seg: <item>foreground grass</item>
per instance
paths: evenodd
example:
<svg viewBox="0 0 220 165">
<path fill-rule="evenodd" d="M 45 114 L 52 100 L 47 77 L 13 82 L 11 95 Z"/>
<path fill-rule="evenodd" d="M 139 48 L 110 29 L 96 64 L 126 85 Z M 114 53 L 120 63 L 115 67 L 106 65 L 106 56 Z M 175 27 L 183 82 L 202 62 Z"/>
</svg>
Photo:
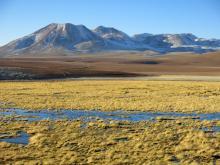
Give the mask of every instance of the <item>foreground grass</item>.
<svg viewBox="0 0 220 165">
<path fill-rule="evenodd" d="M 136 123 L 112 121 L 108 124 L 101 121 L 96 121 L 85 124 L 79 121 L 58 121 L 24 122 L 1 122 L 0 132 L 5 133 L 9 132 L 13 134 L 20 130 L 27 131 L 31 136 L 30 143 L 26 146 L 19 145 L 0 142 L 0 164 L 82 164 L 168 164 L 220 164 L 220 133 L 204 131 L 200 129 L 204 127 L 209 127 L 220 124 L 219 121 L 214 122 L 178 119 L 180 120 L 170 120 L 151 122 L 142 122 Z"/>
<path fill-rule="evenodd" d="M 97 109 L 105 111 L 122 109 L 127 110 L 156 111 L 196 112 L 220 112 L 220 82 L 212 82 L 162 81 L 148 81 L 108 80 L 102 81 L 88 80 L 84 81 L 58 81 L 50 82 L 44 81 L 40 82 L 0 82 L 0 108 L 9 108 L 13 107 L 36 110 L 37 109 L 83 109 L 92 110 Z"/>
</svg>

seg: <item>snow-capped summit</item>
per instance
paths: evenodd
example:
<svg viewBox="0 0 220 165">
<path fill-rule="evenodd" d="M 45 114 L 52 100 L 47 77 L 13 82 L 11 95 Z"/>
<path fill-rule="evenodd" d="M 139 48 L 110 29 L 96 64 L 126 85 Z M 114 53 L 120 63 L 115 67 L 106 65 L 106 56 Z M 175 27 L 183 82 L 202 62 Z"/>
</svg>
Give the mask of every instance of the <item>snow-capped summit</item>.
<svg viewBox="0 0 220 165">
<path fill-rule="evenodd" d="M 141 45 L 132 39 L 130 36 L 123 32 L 114 28 L 110 27 L 108 27 L 100 26 L 93 30 L 94 32 L 105 40 L 107 40 L 106 41 L 111 49 L 119 49 L 126 50 L 135 49 L 133 50 L 140 48 Z"/>
<path fill-rule="evenodd" d="M 142 34 L 134 35 L 133 38 L 135 40 L 144 43 L 144 44 L 156 49 L 157 50 L 161 52 L 180 51 L 190 51 L 201 52 L 210 51 L 210 48 L 213 49 L 220 46 L 219 44 L 220 40 L 202 40 L 198 38 L 194 35 L 190 33 L 172 34 L 151 34 L 146 33 Z"/>
<path fill-rule="evenodd" d="M 147 33 L 143 33 L 145 34 L 141 34 L 135 35 L 133 36 L 134 40 L 140 41 L 146 43 L 146 44 L 150 44 L 152 46 L 154 45 L 159 47 L 164 46 L 171 46 L 176 47 L 184 45 L 193 45 L 195 43 L 195 39 L 198 38 L 192 34 L 188 33 L 178 34 L 157 34 L 155 35 Z"/>
<path fill-rule="evenodd" d="M 37 54 L 44 52 L 55 52 L 58 50 L 61 52 L 75 53 L 76 52 L 96 52 L 105 51 L 126 50 L 128 51 L 133 50 L 137 50 L 141 51 L 150 50 L 161 52 L 184 51 L 189 51 L 204 52 L 217 49 L 220 47 L 220 40 L 214 39 L 210 39 L 212 40 L 198 38 L 194 35 L 190 33 L 176 34 L 150 34 L 148 33 L 138 34 L 131 37 L 125 33 L 112 27 L 108 27 L 100 26 L 93 30 L 89 29 L 83 25 L 74 25 L 70 23 L 59 24 L 57 23 L 52 23 L 38 30 L 33 33 L 13 41 L 9 43 L 4 46 L 0 47 L 0 56 L 15 55 L 34 53 Z"/>
<path fill-rule="evenodd" d="M 195 43 L 195 39 L 198 38 L 194 35 L 190 33 L 183 33 L 181 34 L 168 34 L 164 35 L 165 39 L 165 41 L 166 41 L 171 44 L 172 44 L 173 47 L 178 47 L 184 45 L 194 45 Z"/>
<path fill-rule="evenodd" d="M 122 40 L 120 41 L 126 40 L 130 40 L 130 37 L 126 34 L 125 33 L 114 28 L 110 27 L 98 26 L 100 27 L 98 27 L 95 29 L 94 30 L 95 33 L 103 38 L 111 40 Z"/>
<path fill-rule="evenodd" d="M 51 24 L 36 32 L 34 34 L 36 37 L 36 42 L 43 41 L 44 45 L 44 46 L 48 44 L 52 45 L 56 47 L 66 48 L 70 50 L 74 50 L 75 49 L 75 45 L 79 43 L 91 41 L 97 41 L 102 39 L 96 35 L 91 31 L 83 25 L 75 25 L 68 23 L 65 24 Z"/>
<path fill-rule="evenodd" d="M 0 52 L 5 51 L 9 54 L 15 54 L 26 53 L 39 52 L 46 51 L 50 49 L 58 49 L 66 51 L 75 51 L 78 49 L 93 49 L 93 47 L 97 47 L 97 45 L 104 45 L 104 42 L 101 37 L 100 37 L 87 28 L 83 25 L 74 25 L 69 23 L 61 24 L 53 23 L 33 33 L 22 38 L 16 40 L 0 48 Z"/>
</svg>

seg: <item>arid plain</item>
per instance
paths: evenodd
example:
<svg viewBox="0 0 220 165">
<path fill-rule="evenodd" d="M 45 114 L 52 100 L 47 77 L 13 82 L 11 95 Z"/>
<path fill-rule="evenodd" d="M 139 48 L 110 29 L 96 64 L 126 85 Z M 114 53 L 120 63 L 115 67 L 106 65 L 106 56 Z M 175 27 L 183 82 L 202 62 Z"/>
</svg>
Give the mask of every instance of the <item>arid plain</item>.
<svg viewBox="0 0 220 165">
<path fill-rule="evenodd" d="M 202 54 L 186 53 L 174 53 L 166 55 L 152 55 L 148 52 L 144 53 L 143 52 L 125 53 L 111 53 L 83 55 L 69 56 L 59 56 L 61 55 L 53 56 L 47 55 L 47 57 L 44 55 L 39 55 L 24 57 L 15 58 L 15 57 L 8 58 L 4 58 L 0 59 L 0 67 L 4 69 L 15 71 L 20 71 L 27 74 L 31 75 L 30 77 L 34 79 L 64 78 L 85 77 L 128 77 L 147 76 L 170 75 L 185 75 L 208 76 L 220 76 L 220 52 L 214 52 Z"/>
</svg>

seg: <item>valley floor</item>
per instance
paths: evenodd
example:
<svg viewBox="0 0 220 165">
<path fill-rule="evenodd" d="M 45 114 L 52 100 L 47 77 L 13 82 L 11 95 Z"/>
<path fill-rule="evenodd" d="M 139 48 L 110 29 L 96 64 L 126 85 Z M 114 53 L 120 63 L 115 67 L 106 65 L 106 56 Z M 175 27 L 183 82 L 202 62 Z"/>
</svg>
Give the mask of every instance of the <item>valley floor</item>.
<svg viewBox="0 0 220 165">
<path fill-rule="evenodd" d="M 213 52 L 205 54 L 180 53 L 152 55 L 146 52 L 128 52 L 120 53 L 114 52 L 116 53 L 108 53 L 84 55 L 63 56 L 59 55 L 44 56 L 39 54 L 33 57 L 22 57 L 0 58 L 0 79 L 8 80 L 29 79 L 47 79 L 70 78 L 93 77 L 134 77 L 170 75 L 203 76 L 220 76 L 220 52 Z"/>
<path fill-rule="evenodd" d="M 186 81 L 159 81 L 137 80 L 67 80 L 65 81 L 37 81 L 15 82 L 0 82 L 0 108 L 18 108 L 34 110 L 45 109 L 53 110 L 60 109 L 76 109 L 109 111 L 114 110 L 129 110 L 165 112 L 188 112 L 203 113 L 220 112 L 220 82 Z"/>
<path fill-rule="evenodd" d="M 80 120 L 61 119 L 57 120 L 44 119 L 39 121 L 30 121 L 22 120 L 22 116 L 0 116 L 0 164 L 111 164 L 205 164 L 220 164 L 220 120 L 201 120 L 193 117 L 157 118 L 155 120 L 135 121 L 104 120 L 100 118 L 92 118 L 88 121 Z M 20 108 L 34 111 L 37 110 L 47 109 L 52 111 L 61 109 L 74 110 L 78 109 L 85 110 L 90 110 L 111 111 L 120 110 L 162 112 L 203 113 L 220 113 L 220 82 L 204 81 L 170 81 L 130 80 L 64 80 L 57 81 L 34 81 L 0 82 L 0 110 L 3 111 L 9 108 Z M 22 136 L 20 132 L 24 132 L 28 134 L 27 144 L 17 144 L 8 142 L 5 140 Z"/>
</svg>

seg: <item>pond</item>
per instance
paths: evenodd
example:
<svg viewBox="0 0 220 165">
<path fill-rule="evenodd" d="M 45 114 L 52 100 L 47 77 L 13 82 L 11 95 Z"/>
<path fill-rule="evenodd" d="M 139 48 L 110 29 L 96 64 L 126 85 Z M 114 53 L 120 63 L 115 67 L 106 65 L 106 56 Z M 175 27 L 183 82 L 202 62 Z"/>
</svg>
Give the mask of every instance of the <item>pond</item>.
<svg viewBox="0 0 220 165">
<path fill-rule="evenodd" d="M 160 120 L 174 120 L 181 117 L 185 119 L 206 120 L 220 120 L 220 113 L 199 114 L 193 113 L 187 113 L 165 112 L 149 112 L 125 111 L 121 110 L 108 112 L 99 111 L 77 110 L 46 110 L 34 111 L 19 109 L 9 109 L 5 110 L 0 110 L 0 118 L 3 121 L 27 121 L 29 122 L 45 120 L 79 120 L 87 122 L 92 121 L 99 119 L 106 121 L 112 120 L 121 121 L 126 121 L 135 122 L 151 120 L 151 121 Z M 12 136 L 6 133 L 0 133 L 0 142 L 3 141 L 5 142 L 18 144 L 27 145 L 29 142 L 30 135 L 23 131 L 19 131 L 16 136 Z M 220 132 L 220 126 L 214 126 L 210 128 L 202 128 L 203 132 L 204 131 Z"/>
<path fill-rule="evenodd" d="M 16 136 L 12 136 L 12 137 L 8 134 L 4 134 L 4 138 L 0 138 L 0 142 L 14 143 L 17 144 L 27 145 L 29 142 L 30 135 L 23 131 L 19 131 Z"/>
</svg>

